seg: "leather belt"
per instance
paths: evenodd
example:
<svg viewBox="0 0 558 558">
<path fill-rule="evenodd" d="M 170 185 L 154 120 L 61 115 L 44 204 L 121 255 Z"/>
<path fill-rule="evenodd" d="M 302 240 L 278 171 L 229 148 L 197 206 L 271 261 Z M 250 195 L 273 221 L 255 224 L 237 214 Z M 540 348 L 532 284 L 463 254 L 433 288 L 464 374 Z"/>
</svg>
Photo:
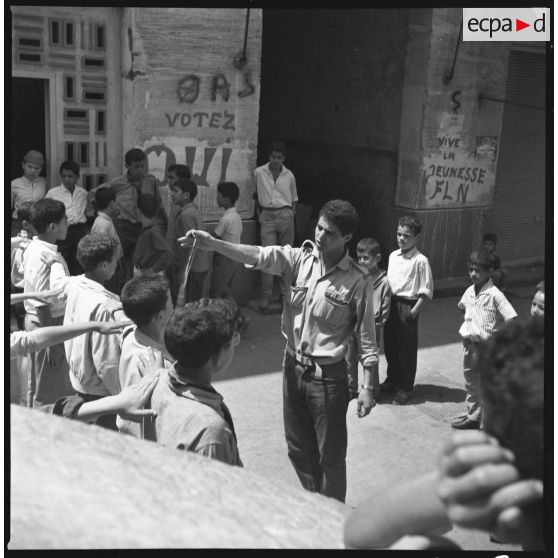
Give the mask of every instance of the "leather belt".
<svg viewBox="0 0 558 558">
<path fill-rule="evenodd" d="M 284 209 L 292 209 L 292 206 L 284 206 L 275 208 L 271 207 L 266 207 L 260 206 L 260 209 L 271 211 L 274 211 Z"/>
<path fill-rule="evenodd" d="M 316 364 L 323 365 L 330 365 L 335 364 L 342 361 L 344 358 L 328 357 L 313 357 L 309 355 L 304 354 L 299 351 L 294 349 L 289 345 L 287 345 L 286 348 L 287 353 L 295 359 L 301 365 L 310 367 Z"/>
</svg>

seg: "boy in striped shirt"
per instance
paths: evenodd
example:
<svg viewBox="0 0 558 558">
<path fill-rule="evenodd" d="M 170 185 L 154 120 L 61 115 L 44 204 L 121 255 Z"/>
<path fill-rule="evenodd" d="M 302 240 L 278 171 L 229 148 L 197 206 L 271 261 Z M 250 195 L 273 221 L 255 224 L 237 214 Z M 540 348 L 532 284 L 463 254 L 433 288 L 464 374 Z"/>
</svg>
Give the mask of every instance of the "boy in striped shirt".
<svg viewBox="0 0 558 558">
<path fill-rule="evenodd" d="M 467 413 L 452 423 L 452 428 L 459 429 L 480 429 L 482 414 L 479 396 L 479 374 L 474 365 L 478 357 L 480 344 L 489 338 L 507 321 L 518 315 L 505 296 L 492 282 L 491 273 L 494 267 L 495 257 L 493 253 L 484 250 L 479 252 L 474 252 L 469 256 L 468 267 L 469 275 L 473 283 L 465 292 L 458 304 L 458 308 L 464 313 L 464 321 L 459 331 L 463 341 L 463 367 L 465 382 Z"/>
</svg>

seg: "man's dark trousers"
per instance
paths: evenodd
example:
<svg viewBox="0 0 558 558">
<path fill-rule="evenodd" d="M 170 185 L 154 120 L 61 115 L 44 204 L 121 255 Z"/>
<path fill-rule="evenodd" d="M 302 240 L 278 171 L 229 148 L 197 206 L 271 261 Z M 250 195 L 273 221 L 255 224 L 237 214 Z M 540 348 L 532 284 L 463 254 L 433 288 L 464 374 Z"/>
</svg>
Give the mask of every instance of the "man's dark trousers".
<svg viewBox="0 0 558 558">
<path fill-rule="evenodd" d="M 410 392 L 413 388 L 416 374 L 418 342 L 418 316 L 413 319 L 410 314 L 411 308 L 416 304 L 416 300 L 408 300 L 394 296 L 391 300 L 391 310 L 384 329 L 384 347 L 387 364 L 387 381 L 402 390 Z"/>
<path fill-rule="evenodd" d="M 315 378 L 315 371 L 298 364 L 293 356 L 285 352 L 284 360 L 283 401 L 284 424 L 289 457 L 304 488 L 308 490 L 318 492 L 344 502 L 346 495 L 346 467 L 347 433 L 346 416 L 349 400 L 347 370 L 345 360 L 329 365 L 322 365 L 322 379 Z"/>
</svg>

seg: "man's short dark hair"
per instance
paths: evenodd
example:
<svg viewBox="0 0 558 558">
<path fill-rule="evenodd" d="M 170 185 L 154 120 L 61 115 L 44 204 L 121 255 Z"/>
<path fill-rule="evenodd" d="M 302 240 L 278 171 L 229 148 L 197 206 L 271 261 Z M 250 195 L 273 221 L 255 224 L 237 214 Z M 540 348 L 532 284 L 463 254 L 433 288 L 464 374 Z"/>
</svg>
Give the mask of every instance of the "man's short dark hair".
<svg viewBox="0 0 558 558">
<path fill-rule="evenodd" d="M 357 245 L 357 250 L 364 251 L 370 255 L 375 256 L 380 253 L 380 245 L 378 241 L 372 238 L 367 237 L 360 240 Z"/>
<path fill-rule="evenodd" d="M 496 262 L 496 258 L 494 254 L 486 250 L 479 250 L 471 253 L 468 259 L 468 266 L 477 266 L 486 271 L 488 271 L 494 268 Z"/>
<path fill-rule="evenodd" d="M 20 222 L 26 221 L 31 223 L 31 219 L 33 203 L 34 202 L 28 201 L 20 204 L 17 210 L 17 217 Z"/>
<path fill-rule="evenodd" d="M 220 182 L 217 187 L 218 192 L 220 192 L 222 196 L 228 198 L 232 205 L 234 206 L 239 197 L 239 189 L 236 183 L 232 182 Z"/>
<path fill-rule="evenodd" d="M 144 151 L 138 148 L 133 148 L 126 152 L 125 157 L 125 164 L 130 165 L 134 162 L 147 160 L 147 157 Z"/>
<path fill-rule="evenodd" d="M 110 204 L 114 200 L 116 200 L 116 193 L 113 187 L 108 185 L 102 185 L 96 189 L 94 195 L 95 207 L 99 210 L 105 210 Z"/>
<path fill-rule="evenodd" d="M 543 479 L 544 429 L 544 318 L 535 317 L 528 320 L 515 319 L 508 322 L 481 347 L 477 367 L 479 374 L 483 413 L 483 429 L 498 439 L 502 445 L 510 449 L 515 455 L 515 464 L 521 476 L 526 479 L 531 478 Z"/>
<path fill-rule="evenodd" d="M 325 218 L 337 227 L 342 235 L 353 234 L 357 227 L 359 222 L 359 216 L 354 206 L 347 201 L 336 199 L 325 203 L 320 210 L 319 216 Z"/>
<path fill-rule="evenodd" d="M 412 216 L 404 216 L 399 218 L 398 222 L 398 226 L 403 227 L 409 227 L 413 232 L 414 236 L 417 236 L 422 231 L 422 226 L 420 222 L 416 217 Z"/>
<path fill-rule="evenodd" d="M 80 176 L 80 168 L 78 164 L 74 161 L 70 160 L 66 160 L 60 165 L 59 174 L 62 174 L 63 169 L 64 170 L 73 172 L 76 176 Z"/>
<path fill-rule="evenodd" d="M 159 201 L 155 195 L 148 193 L 143 193 L 139 196 L 137 205 L 140 212 L 144 214 L 148 218 L 152 218 L 156 215 L 159 208 Z"/>
<path fill-rule="evenodd" d="M 281 152 L 286 159 L 287 154 L 287 150 L 286 146 L 283 142 L 277 141 L 271 143 L 269 150 L 269 154 L 270 156 L 272 152 Z"/>
<path fill-rule="evenodd" d="M 120 297 L 124 312 L 137 326 L 144 326 L 148 324 L 156 314 L 164 310 L 167 306 L 169 287 L 169 282 L 165 277 L 152 273 L 133 278 L 126 283 L 123 288 Z"/>
<path fill-rule="evenodd" d="M 485 233 L 483 237 L 482 242 L 487 241 L 492 242 L 495 244 L 497 244 L 497 235 L 493 233 Z"/>
<path fill-rule="evenodd" d="M 86 235 L 80 239 L 77 248 L 77 259 L 83 268 L 85 272 L 93 272 L 103 262 L 110 262 L 113 258 L 116 252 L 117 246 L 116 240 L 105 234 L 97 233 Z"/>
<path fill-rule="evenodd" d="M 189 303 L 174 310 L 167 323 L 164 334 L 165 345 L 172 357 L 176 359 L 181 366 L 187 368 L 198 368 L 202 366 L 221 348 L 231 340 L 236 331 L 239 311 L 235 303 L 229 299 L 213 299 L 203 298 L 197 301 Z"/>
<path fill-rule="evenodd" d="M 66 214 L 65 207 L 63 202 L 49 198 L 44 198 L 33 203 L 31 210 L 30 222 L 38 233 L 45 233 L 50 223 L 60 223 Z"/>
<path fill-rule="evenodd" d="M 190 201 L 193 201 L 197 196 L 198 190 L 197 186 L 195 182 L 191 180 L 179 179 L 174 185 L 174 187 L 178 188 L 184 193 L 188 193 L 190 197 Z"/>
<path fill-rule="evenodd" d="M 184 164 L 173 164 L 168 167 L 167 172 L 174 172 L 179 179 L 191 179 L 191 174 L 190 170 L 188 166 Z"/>
</svg>

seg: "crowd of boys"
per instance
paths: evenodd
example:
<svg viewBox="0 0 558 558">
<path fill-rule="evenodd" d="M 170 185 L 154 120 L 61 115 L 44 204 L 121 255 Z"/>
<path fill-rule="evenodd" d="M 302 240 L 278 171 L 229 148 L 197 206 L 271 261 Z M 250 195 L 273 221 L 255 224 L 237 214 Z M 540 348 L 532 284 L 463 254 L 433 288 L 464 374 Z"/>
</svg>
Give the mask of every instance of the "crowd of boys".
<svg viewBox="0 0 558 558">
<path fill-rule="evenodd" d="M 320 209 L 314 240 L 295 248 L 291 244 L 258 246 L 241 244 L 242 222 L 235 208 L 240 189 L 230 181 L 217 186 L 217 202 L 225 213 L 211 235 L 196 204 L 197 188 L 185 164 L 168 168 L 168 192 L 162 192 L 155 178 L 147 173 L 147 159 L 143 150 L 131 149 L 125 155 L 126 174 L 87 192 L 78 186 L 79 166 L 71 160 L 60 165 L 61 186 L 47 190 L 39 174 L 45 164 L 41 154 L 32 150 L 23 157 L 23 176 L 12 182 L 12 287 L 14 303 L 24 302 L 18 330 L 11 333 L 11 358 L 22 357 L 12 380 L 21 390 L 11 398 L 41 410 L 92 422 L 101 426 L 241 466 L 233 420 L 222 398 L 212 385 L 213 377 L 228 366 L 247 323 L 231 296 L 231 284 L 241 264 L 263 271 L 265 276 L 280 275 L 283 302 L 282 331 L 285 338 L 283 401 L 285 434 L 291 462 L 304 488 L 344 501 L 346 492 L 347 410 L 350 399 L 356 398 L 359 417 L 368 415 L 379 397 L 388 396 L 395 406 L 411 400 L 417 365 L 419 315 L 426 301 L 433 298 L 434 284 L 428 258 L 417 249 L 422 224 L 413 216 L 399 218 L 396 234 L 398 249 L 390 254 L 387 271 L 380 268 L 381 248 L 376 240 L 364 237 L 357 245 L 357 261 L 350 258 L 347 247 L 360 220 L 354 206 L 343 200 L 331 200 Z M 484 368 L 479 365 L 486 344 L 517 315 L 505 295 L 505 273 L 495 253 L 496 235 L 486 234 L 481 249 L 472 253 L 467 264 L 472 283 L 457 305 L 465 316 L 461 329 L 467 413 L 451 424 L 456 429 L 489 431 L 495 419 L 483 413 Z M 297 200 L 293 176 L 284 166 L 286 151 L 281 143 L 274 143 L 270 152 L 270 164 L 256 170 L 255 178 L 269 189 L 282 180 L 292 195 L 290 211 Z M 530 310 L 536 321 L 544 314 L 544 281 L 538 287 Z M 382 338 L 388 367 L 386 380 L 379 385 L 378 346 Z M 211 266 L 210 297 L 204 298 L 204 284 Z M 86 222 L 95 210 L 96 217 L 88 235 Z M 362 384 L 358 385 L 359 363 L 362 367 Z"/>
</svg>

